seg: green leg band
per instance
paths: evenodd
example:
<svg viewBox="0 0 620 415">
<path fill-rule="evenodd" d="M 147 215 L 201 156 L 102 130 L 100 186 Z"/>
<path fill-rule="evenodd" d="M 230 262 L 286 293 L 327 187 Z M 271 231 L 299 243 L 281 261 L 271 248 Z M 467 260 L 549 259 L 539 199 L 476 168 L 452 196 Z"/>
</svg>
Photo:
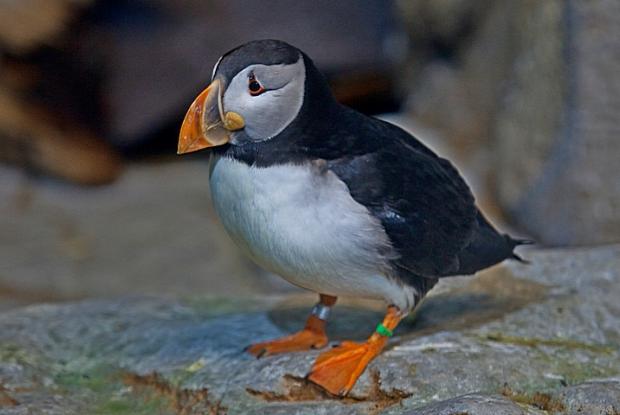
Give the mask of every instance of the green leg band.
<svg viewBox="0 0 620 415">
<path fill-rule="evenodd" d="M 393 335 L 393 331 L 384 326 L 381 322 L 377 325 L 376 332 L 380 335 L 386 337 L 392 337 Z"/>
</svg>

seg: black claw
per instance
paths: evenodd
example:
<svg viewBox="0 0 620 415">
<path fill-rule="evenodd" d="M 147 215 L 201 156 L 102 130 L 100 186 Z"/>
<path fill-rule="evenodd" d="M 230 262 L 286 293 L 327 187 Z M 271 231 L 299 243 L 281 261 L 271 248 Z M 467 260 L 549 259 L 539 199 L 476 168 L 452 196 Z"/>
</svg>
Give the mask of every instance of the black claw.
<svg viewBox="0 0 620 415">
<path fill-rule="evenodd" d="M 254 356 L 258 359 L 259 359 L 265 355 L 267 351 L 266 349 L 262 349 L 259 353 Z M 253 346 L 251 345 L 247 345 L 243 350 L 243 352 L 248 352 L 248 350 Z M 252 354 L 251 352 L 250 354 Z"/>
</svg>

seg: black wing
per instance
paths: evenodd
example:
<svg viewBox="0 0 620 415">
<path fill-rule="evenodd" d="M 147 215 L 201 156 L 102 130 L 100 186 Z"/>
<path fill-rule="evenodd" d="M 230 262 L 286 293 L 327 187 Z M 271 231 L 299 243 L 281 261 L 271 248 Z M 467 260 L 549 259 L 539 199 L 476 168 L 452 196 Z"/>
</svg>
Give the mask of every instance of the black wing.
<svg viewBox="0 0 620 415">
<path fill-rule="evenodd" d="M 356 130 L 365 136 L 359 146 L 369 150 L 360 154 L 328 160 L 328 167 L 346 183 L 354 199 L 368 208 L 373 215 L 379 219 L 399 256 L 393 263 L 398 270 L 408 275 L 432 278 L 450 275 L 469 274 L 512 256 L 511 238 L 498 233 L 486 220 L 478 210 L 469 187 L 449 161 L 439 157 L 413 137 L 399 128 L 375 119 L 368 119 Z M 367 140 L 372 140 L 376 145 L 368 145 Z"/>
<path fill-rule="evenodd" d="M 342 106 L 324 105 L 324 100 L 315 100 L 313 105 L 308 104 L 307 115 L 298 118 L 294 125 L 270 140 L 255 142 L 249 139 L 243 145 L 223 146 L 215 151 L 251 165 L 262 167 L 286 163 L 305 163 L 323 159 L 329 168 L 347 185 L 354 199 L 368 208 L 371 213 L 380 220 L 398 256 L 392 263 L 398 275 L 418 284 L 426 284 L 425 280 L 415 277 L 426 277 L 433 280 L 437 277 L 473 273 L 515 255 L 511 252 L 515 245 L 523 242 L 498 233 L 476 208 L 473 197 L 467 185 L 450 162 L 439 157 L 412 136 L 396 126 L 361 114 Z M 321 117 L 312 112 L 319 110 Z"/>
</svg>

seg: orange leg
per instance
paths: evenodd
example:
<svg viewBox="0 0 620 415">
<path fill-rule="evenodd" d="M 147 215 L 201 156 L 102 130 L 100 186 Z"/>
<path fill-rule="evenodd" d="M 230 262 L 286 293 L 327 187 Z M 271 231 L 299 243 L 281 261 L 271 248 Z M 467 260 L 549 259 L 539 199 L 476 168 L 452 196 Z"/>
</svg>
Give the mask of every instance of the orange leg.
<svg viewBox="0 0 620 415">
<path fill-rule="evenodd" d="M 313 310 L 313 314 L 309 316 L 303 329 L 297 333 L 274 340 L 250 345 L 246 349 L 247 352 L 254 355 L 258 358 L 269 355 L 281 353 L 300 351 L 322 348 L 328 344 L 328 340 L 325 329 L 329 308 L 336 303 L 337 297 L 320 294 L 320 301 Z"/>
<path fill-rule="evenodd" d="M 391 333 L 396 327 L 402 318 L 397 307 L 390 306 L 382 323 L 365 343 L 358 343 L 347 341 L 338 346 L 319 355 L 307 377 L 312 382 L 320 386 L 328 392 L 334 395 L 345 396 L 353 387 L 367 366 L 381 351 L 387 342 Z"/>
</svg>

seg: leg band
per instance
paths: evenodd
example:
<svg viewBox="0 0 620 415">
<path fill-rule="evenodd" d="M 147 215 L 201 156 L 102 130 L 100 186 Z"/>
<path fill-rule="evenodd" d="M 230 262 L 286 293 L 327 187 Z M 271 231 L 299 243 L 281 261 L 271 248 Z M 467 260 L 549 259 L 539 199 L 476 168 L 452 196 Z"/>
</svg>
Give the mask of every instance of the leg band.
<svg viewBox="0 0 620 415">
<path fill-rule="evenodd" d="M 321 303 L 317 303 L 313 308 L 311 314 L 323 321 L 326 321 L 329 317 L 332 308 Z"/>
<path fill-rule="evenodd" d="M 379 323 L 376 329 L 376 333 L 377 333 L 382 336 L 387 337 L 392 337 L 393 335 L 393 331 L 384 326 L 382 323 Z"/>
</svg>

